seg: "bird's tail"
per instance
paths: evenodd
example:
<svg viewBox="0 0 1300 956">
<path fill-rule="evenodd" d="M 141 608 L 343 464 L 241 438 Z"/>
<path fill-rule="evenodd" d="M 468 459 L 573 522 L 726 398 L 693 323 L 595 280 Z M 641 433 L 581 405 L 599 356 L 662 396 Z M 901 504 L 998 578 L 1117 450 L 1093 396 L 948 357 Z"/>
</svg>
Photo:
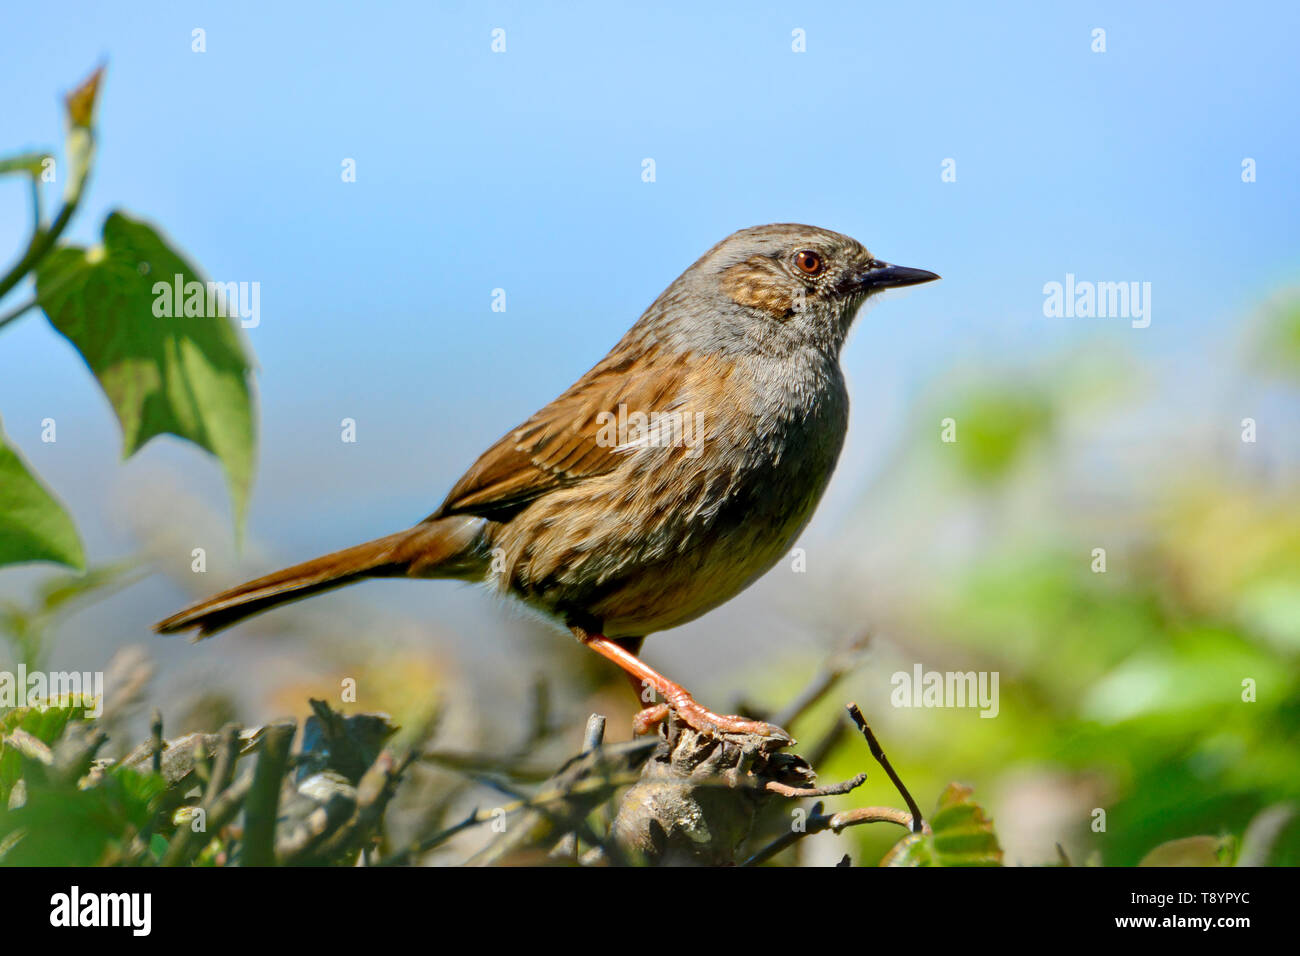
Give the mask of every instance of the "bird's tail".
<svg viewBox="0 0 1300 956">
<path fill-rule="evenodd" d="M 201 639 L 262 611 L 370 577 L 471 577 L 486 567 L 482 551 L 483 519 L 459 516 L 428 521 L 402 531 L 274 572 L 220 593 L 179 612 L 154 625 L 155 632 L 169 634 L 197 628 Z"/>
</svg>

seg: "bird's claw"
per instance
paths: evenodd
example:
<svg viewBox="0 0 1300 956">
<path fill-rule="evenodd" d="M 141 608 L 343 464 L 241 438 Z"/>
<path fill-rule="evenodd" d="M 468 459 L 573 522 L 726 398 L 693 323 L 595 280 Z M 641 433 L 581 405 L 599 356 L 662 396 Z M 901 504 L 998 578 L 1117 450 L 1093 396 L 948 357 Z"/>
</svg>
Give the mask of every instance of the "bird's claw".
<svg viewBox="0 0 1300 956">
<path fill-rule="evenodd" d="M 668 718 L 670 711 L 689 727 L 700 733 L 715 737 L 724 735 L 757 736 L 780 741 L 783 747 L 795 744 L 794 738 L 778 726 L 737 715 L 720 715 L 708 710 L 691 697 L 687 696 L 645 708 L 634 717 L 634 732 L 639 735 L 651 732 L 656 726 Z"/>
</svg>

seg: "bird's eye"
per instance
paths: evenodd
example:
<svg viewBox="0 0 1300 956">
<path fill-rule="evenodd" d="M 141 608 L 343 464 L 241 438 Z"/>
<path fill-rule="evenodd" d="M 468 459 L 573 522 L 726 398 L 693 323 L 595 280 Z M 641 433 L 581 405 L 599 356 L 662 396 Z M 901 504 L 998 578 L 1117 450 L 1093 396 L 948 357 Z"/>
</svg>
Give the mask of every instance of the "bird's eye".
<svg viewBox="0 0 1300 956">
<path fill-rule="evenodd" d="M 804 250 L 797 253 L 795 259 L 795 264 L 800 271 L 809 276 L 816 276 L 821 274 L 825 269 L 824 259 L 817 253 L 811 250 Z"/>
</svg>

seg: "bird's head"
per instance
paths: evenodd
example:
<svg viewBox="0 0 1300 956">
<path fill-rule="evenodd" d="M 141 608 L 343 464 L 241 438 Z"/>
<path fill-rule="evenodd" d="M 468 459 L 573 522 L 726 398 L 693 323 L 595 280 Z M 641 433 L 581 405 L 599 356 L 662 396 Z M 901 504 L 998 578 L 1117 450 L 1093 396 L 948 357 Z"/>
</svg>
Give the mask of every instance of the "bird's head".
<svg viewBox="0 0 1300 956">
<path fill-rule="evenodd" d="M 690 321 L 696 333 L 706 331 L 722 342 L 758 344 L 766 350 L 810 343 L 837 353 L 858 311 L 870 296 L 882 290 L 928 282 L 940 278 L 934 272 L 891 264 L 874 257 L 862 244 L 845 235 L 812 226 L 793 224 L 772 224 L 740 230 L 713 247 L 671 286 L 656 304 L 677 315 L 694 304 L 708 305 L 704 321 Z"/>
</svg>

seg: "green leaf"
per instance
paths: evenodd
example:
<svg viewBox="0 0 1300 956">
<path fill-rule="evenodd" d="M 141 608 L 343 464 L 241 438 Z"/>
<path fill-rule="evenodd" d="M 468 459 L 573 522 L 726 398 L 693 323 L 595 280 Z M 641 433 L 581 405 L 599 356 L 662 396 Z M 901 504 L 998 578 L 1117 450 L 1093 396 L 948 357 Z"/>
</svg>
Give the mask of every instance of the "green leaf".
<svg viewBox="0 0 1300 956">
<path fill-rule="evenodd" d="M 0 711 L 0 806 L 7 805 L 12 788 L 22 775 L 22 758 L 17 749 L 6 745 L 3 738 L 17 730 L 25 731 L 47 745 L 54 745 L 63 734 L 69 722 L 86 720 L 87 704 L 94 702 L 84 699 L 79 701 L 67 700 L 51 703 L 42 703 Z M 14 688 L 25 693 L 26 688 Z"/>
<path fill-rule="evenodd" d="M 182 316 L 184 302 L 176 304 L 172 317 L 155 316 L 156 282 L 173 289 L 178 275 L 182 284 L 205 280 L 149 226 L 115 211 L 104 221 L 102 246 L 89 250 L 66 245 L 55 250 L 37 268 L 37 297 L 50 322 L 80 351 L 111 403 L 123 430 L 124 458 L 131 455 L 157 434 L 170 434 L 189 440 L 219 457 L 225 470 L 237 528 L 242 528 L 253 465 L 254 434 L 249 362 L 232 319 L 204 306 L 204 315 Z"/>
<path fill-rule="evenodd" d="M 0 431 L 0 566 L 33 561 L 49 561 L 80 569 L 84 568 L 84 552 L 73 521 L 58 501 L 30 471 L 18 453 L 6 443 Z"/>
<path fill-rule="evenodd" d="M 1204 835 L 1175 839 L 1159 845 L 1150 851 L 1137 865 L 1144 867 L 1166 867 L 1181 866 L 1208 867 L 1231 866 L 1235 857 L 1236 844 L 1234 838 Z"/>
<path fill-rule="evenodd" d="M 24 173 L 38 178 L 43 171 L 45 161 L 50 158 L 50 154 L 42 152 L 30 152 L 0 159 L 0 175 L 15 173 Z"/>
<path fill-rule="evenodd" d="M 971 799 L 973 792 L 971 788 L 953 783 L 946 788 L 940 798 L 936 812 L 929 822 L 930 833 L 911 833 L 892 848 L 882 861 L 881 866 L 1002 866 L 1002 851 L 994 832 L 992 820 L 987 817 L 982 808 Z"/>
<path fill-rule="evenodd" d="M 8 845 L 0 862 L 9 866 L 90 866 L 103 864 L 112 853 L 122 847 L 129 836 L 144 829 L 153 815 L 152 799 L 166 788 L 166 782 L 156 775 L 140 773 L 118 767 L 105 774 L 96 785 L 84 789 L 68 786 L 53 787 L 44 785 L 30 786 L 22 807 L 6 810 L 0 807 L 0 843 L 18 833 L 18 838 Z"/>
<path fill-rule="evenodd" d="M 18 729 L 25 731 L 50 746 L 59 739 L 70 722 L 87 719 L 85 715 L 88 706 L 93 706 L 93 699 L 85 695 L 78 699 L 76 695 L 65 695 L 58 700 L 13 708 L 0 712 L 0 736 Z"/>
</svg>

